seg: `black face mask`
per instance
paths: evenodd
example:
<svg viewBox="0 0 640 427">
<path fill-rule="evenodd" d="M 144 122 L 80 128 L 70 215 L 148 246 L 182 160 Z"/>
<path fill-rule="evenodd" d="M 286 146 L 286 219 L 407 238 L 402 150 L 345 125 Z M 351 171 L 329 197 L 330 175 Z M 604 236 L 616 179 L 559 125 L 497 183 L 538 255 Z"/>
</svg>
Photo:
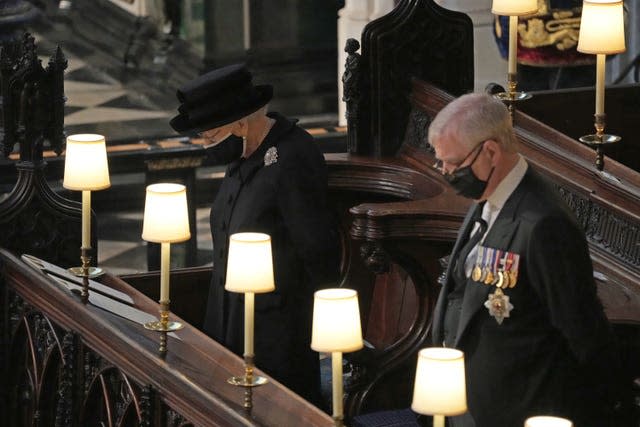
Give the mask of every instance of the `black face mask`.
<svg viewBox="0 0 640 427">
<path fill-rule="evenodd" d="M 485 191 L 488 182 L 495 168 L 492 168 L 489 175 L 486 180 L 482 180 L 477 177 L 472 170 L 472 166 L 482 150 L 482 147 L 477 153 L 472 162 L 467 166 L 454 170 L 453 173 L 445 173 L 444 178 L 457 192 L 461 196 L 472 199 L 479 199 Z"/>
<path fill-rule="evenodd" d="M 494 170 L 493 167 L 486 180 L 480 180 L 473 172 L 470 165 L 469 165 L 455 171 L 451 174 L 445 174 L 444 177 L 447 182 L 456 190 L 459 195 L 472 199 L 479 199 L 483 194 L 486 188 L 489 179 Z"/>
<path fill-rule="evenodd" d="M 204 165 L 226 165 L 232 163 L 232 162 L 241 158 L 243 150 L 243 142 L 242 138 L 232 135 L 231 135 L 217 145 L 207 149 L 207 158 Z"/>
</svg>

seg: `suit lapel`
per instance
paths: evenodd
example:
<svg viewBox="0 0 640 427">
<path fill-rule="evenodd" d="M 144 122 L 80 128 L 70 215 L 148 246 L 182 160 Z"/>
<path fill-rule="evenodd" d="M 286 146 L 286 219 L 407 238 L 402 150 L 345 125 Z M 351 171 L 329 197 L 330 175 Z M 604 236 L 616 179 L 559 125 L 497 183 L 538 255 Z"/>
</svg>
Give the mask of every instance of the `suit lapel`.
<svg viewBox="0 0 640 427">
<path fill-rule="evenodd" d="M 471 220 L 474 216 L 475 211 L 479 205 L 474 203 L 468 211 L 458 234 L 457 238 L 450 256 L 445 276 L 444 284 L 438 297 L 434 311 L 433 323 L 432 328 L 434 345 L 441 345 L 443 338 L 443 331 L 442 329 L 445 304 L 447 295 L 451 290 L 451 281 L 450 279 L 456 258 L 463 244 L 462 237 L 470 234 L 472 224 Z"/>
<path fill-rule="evenodd" d="M 487 234 L 482 245 L 486 247 L 507 250 L 511 247 L 511 243 L 520 223 L 520 219 L 518 215 L 518 208 L 523 197 L 526 192 L 525 189 L 526 183 L 524 178 L 505 203 L 493 225 Z M 478 310 L 483 307 L 484 303 L 488 298 L 488 294 L 495 292 L 495 287 L 477 283 L 468 278 L 468 280 L 463 299 L 457 333 L 457 337 L 455 345 L 457 347 L 461 338 L 473 317 Z"/>
</svg>

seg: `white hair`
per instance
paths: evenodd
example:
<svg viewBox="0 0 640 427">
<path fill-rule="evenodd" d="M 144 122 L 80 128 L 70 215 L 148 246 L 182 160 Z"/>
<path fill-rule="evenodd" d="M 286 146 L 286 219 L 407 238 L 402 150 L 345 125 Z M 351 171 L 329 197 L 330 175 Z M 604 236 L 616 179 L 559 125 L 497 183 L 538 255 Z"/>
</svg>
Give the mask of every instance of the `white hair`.
<svg viewBox="0 0 640 427">
<path fill-rule="evenodd" d="M 468 148 L 472 148 L 481 142 L 492 139 L 499 143 L 507 151 L 515 151 L 516 137 L 511 122 L 511 118 L 508 110 L 502 102 L 489 95 L 481 93 L 473 93 L 460 96 L 442 109 L 435 117 L 430 125 L 428 133 L 429 143 L 433 145 L 433 142 L 446 137 L 464 145 Z"/>
</svg>

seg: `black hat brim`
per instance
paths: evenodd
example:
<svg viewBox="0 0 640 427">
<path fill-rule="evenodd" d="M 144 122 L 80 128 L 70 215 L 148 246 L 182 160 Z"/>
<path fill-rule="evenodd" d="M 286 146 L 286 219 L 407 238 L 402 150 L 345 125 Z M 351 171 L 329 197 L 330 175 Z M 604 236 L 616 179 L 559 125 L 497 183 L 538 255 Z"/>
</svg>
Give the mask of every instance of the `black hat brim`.
<svg viewBox="0 0 640 427">
<path fill-rule="evenodd" d="M 170 125 L 177 133 L 198 133 L 226 125 L 249 115 L 266 105 L 273 98 L 273 87 L 270 85 L 256 85 L 255 90 L 256 96 L 245 104 L 229 109 L 228 113 L 223 116 L 216 116 L 213 114 L 207 119 L 194 123 L 189 118 L 188 113 L 182 112 L 170 120 Z"/>
</svg>

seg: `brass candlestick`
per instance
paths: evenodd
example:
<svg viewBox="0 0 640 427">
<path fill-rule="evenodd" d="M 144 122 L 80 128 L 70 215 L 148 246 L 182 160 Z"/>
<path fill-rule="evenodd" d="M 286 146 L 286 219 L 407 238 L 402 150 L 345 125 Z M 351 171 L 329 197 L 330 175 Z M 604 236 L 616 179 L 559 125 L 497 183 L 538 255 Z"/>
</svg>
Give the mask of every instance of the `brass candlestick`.
<svg viewBox="0 0 640 427">
<path fill-rule="evenodd" d="M 621 137 L 616 135 L 606 134 L 604 133 L 605 125 L 605 116 L 604 112 L 599 114 L 594 114 L 595 119 L 594 126 L 596 132 L 595 134 L 585 135 L 579 138 L 579 141 L 591 147 L 595 148 L 596 154 L 595 164 L 598 171 L 603 171 L 604 167 L 604 154 L 603 149 L 605 145 L 615 143 L 620 141 Z"/>
<path fill-rule="evenodd" d="M 160 307 L 160 320 L 146 323 L 144 327 L 149 330 L 160 332 L 160 343 L 159 352 L 162 358 L 167 354 L 167 333 L 179 330 L 185 326 L 182 323 L 174 321 L 169 321 L 169 310 L 170 300 L 159 301 Z"/>
<path fill-rule="evenodd" d="M 526 100 L 531 98 L 533 96 L 531 94 L 524 92 L 519 92 L 516 90 L 517 84 L 517 77 L 516 73 L 508 73 L 508 79 L 507 84 L 508 88 L 507 91 L 498 93 L 493 96 L 502 101 L 506 105 L 513 121 L 513 117 L 515 109 L 515 103 Z"/>
<path fill-rule="evenodd" d="M 94 278 L 100 276 L 104 274 L 104 270 L 99 267 L 93 267 L 89 265 L 92 258 L 89 254 L 92 248 L 90 247 L 81 247 L 81 261 L 83 265 L 69 268 L 68 271 L 72 274 L 78 277 Z"/>
<path fill-rule="evenodd" d="M 231 377 L 226 381 L 230 384 L 237 386 L 244 387 L 245 389 L 244 401 L 243 406 L 248 417 L 251 415 L 253 405 L 252 400 L 252 393 L 253 387 L 264 385 L 268 382 L 267 378 L 260 376 L 254 376 L 253 371 L 255 366 L 254 361 L 254 355 L 246 354 L 244 356 L 245 368 L 245 372 L 244 376 L 235 376 Z"/>
</svg>

